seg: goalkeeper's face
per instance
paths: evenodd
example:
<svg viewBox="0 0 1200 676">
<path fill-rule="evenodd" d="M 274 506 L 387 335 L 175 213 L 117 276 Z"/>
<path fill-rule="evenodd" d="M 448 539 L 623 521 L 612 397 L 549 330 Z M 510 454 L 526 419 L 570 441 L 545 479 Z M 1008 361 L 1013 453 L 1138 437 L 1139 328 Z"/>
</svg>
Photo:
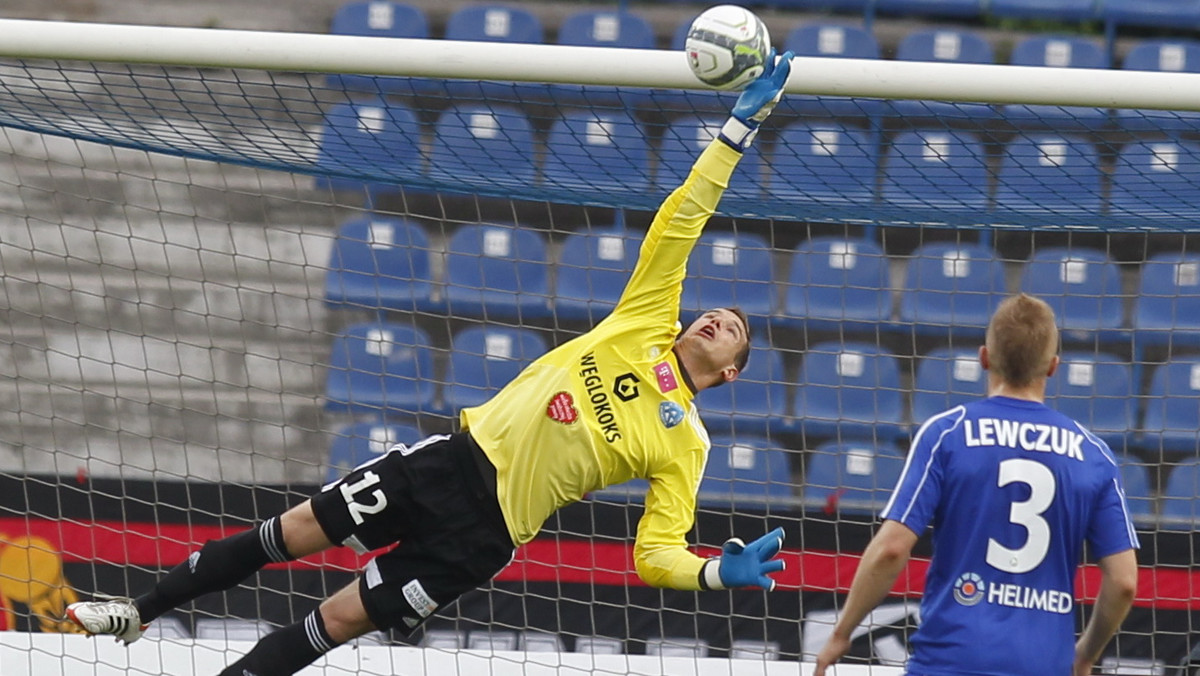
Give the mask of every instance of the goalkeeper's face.
<svg viewBox="0 0 1200 676">
<path fill-rule="evenodd" d="M 695 320 L 677 339 L 677 350 L 685 353 L 691 369 L 702 371 L 690 374 L 697 383 L 715 378 L 717 384 L 731 381 L 736 378 L 740 370 L 738 366 L 739 356 L 745 352 L 749 341 L 748 328 L 738 314 L 726 307 L 708 311 Z"/>
</svg>

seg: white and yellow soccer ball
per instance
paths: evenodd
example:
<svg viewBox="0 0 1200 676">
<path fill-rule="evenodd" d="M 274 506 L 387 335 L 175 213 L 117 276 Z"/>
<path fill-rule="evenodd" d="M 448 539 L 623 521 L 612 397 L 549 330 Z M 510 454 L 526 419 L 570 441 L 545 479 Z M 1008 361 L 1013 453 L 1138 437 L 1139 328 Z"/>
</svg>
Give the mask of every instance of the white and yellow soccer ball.
<svg viewBox="0 0 1200 676">
<path fill-rule="evenodd" d="M 699 15 L 691 25 L 686 38 L 685 49 L 689 65 L 699 80 L 715 88 L 722 90 L 740 90 L 760 75 L 771 46 L 768 29 L 758 16 L 746 8 L 734 5 L 721 5 L 710 8 Z"/>
</svg>

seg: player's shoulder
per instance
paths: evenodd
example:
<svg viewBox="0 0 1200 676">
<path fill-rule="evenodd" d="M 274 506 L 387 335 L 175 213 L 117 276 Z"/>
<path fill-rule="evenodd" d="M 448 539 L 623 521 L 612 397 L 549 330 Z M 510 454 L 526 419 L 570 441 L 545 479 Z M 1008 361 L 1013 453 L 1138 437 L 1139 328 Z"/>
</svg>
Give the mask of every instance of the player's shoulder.
<svg viewBox="0 0 1200 676">
<path fill-rule="evenodd" d="M 968 415 L 968 408 L 970 404 L 956 406 L 929 417 L 922 423 L 914 434 L 913 439 L 914 444 L 924 441 L 935 442 L 939 440 L 946 434 L 961 426 L 962 422 Z"/>
</svg>

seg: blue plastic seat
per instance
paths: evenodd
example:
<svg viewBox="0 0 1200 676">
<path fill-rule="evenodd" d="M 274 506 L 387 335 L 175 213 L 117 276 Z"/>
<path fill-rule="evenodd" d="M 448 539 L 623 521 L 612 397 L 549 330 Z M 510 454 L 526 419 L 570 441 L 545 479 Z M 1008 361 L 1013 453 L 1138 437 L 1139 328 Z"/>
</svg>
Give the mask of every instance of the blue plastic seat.
<svg viewBox="0 0 1200 676">
<path fill-rule="evenodd" d="M 464 7 L 453 12 L 447 21 L 444 39 L 485 42 L 540 44 L 545 43 L 545 31 L 541 21 L 536 14 L 518 7 L 495 4 Z M 528 97 L 531 91 L 544 91 L 544 86 L 521 83 L 448 79 L 441 83 L 441 88 L 447 96 L 460 100 L 467 98 L 483 101 L 516 103 Z"/>
<path fill-rule="evenodd" d="M 532 320 L 546 318 L 550 313 L 550 300 L 546 243 L 543 237 L 535 231 L 511 226 L 472 224 L 459 227 L 449 241 L 446 254 L 445 299 L 448 313 L 455 317 L 474 317 L 489 320 Z"/>
<path fill-rule="evenodd" d="M 1182 26 L 1194 26 L 1200 23 L 1200 0 L 1103 0 L 1100 4 L 1100 12 L 1105 21 L 1120 25 L 1148 26 L 1155 27 L 1178 28 Z"/>
<path fill-rule="evenodd" d="M 546 342 L 539 334 L 528 329 L 497 326 L 473 326 L 453 336 L 443 394 L 447 414 L 454 415 L 462 408 L 481 405 L 512 380 L 535 359 L 546 352 Z"/>
<path fill-rule="evenodd" d="M 627 111 L 576 111 L 567 113 L 552 125 L 547 145 L 547 153 L 542 180 L 546 187 L 580 191 L 585 190 L 594 197 L 595 191 L 641 193 L 649 188 L 649 153 L 647 141 L 641 127 Z"/>
<path fill-rule="evenodd" d="M 341 478 L 357 466 L 386 452 L 397 443 L 411 443 L 421 440 L 423 436 L 416 427 L 388 422 L 381 420 L 349 424 L 334 432 L 331 444 L 325 482 L 329 483 Z"/>
<path fill-rule="evenodd" d="M 1086 351 L 1067 351 L 1060 355 L 1060 365 L 1055 375 L 1047 381 L 1046 404 L 1078 421 L 1106 442 L 1113 449 L 1119 452 L 1126 447 L 1129 436 L 1135 429 L 1135 389 L 1133 385 L 1131 365 L 1109 354 Z"/>
<path fill-rule="evenodd" d="M 688 272 L 681 299 L 681 311 L 686 322 L 688 314 L 697 314 L 719 307 L 739 307 L 747 314 L 752 326 L 758 328 L 765 326 L 775 309 L 776 288 L 773 279 L 771 259 L 773 252 L 767 240 L 758 235 L 747 233 L 723 233 L 709 232 L 701 236 L 688 260 Z"/>
<path fill-rule="evenodd" d="M 1150 486 L 1150 467 L 1127 455 L 1117 452 L 1116 456 L 1119 467 L 1122 485 L 1130 515 L 1136 523 L 1146 523 L 1152 521 L 1154 516 L 1154 496 Z"/>
<path fill-rule="evenodd" d="M 872 34 L 864 28 L 840 24 L 814 23 L 799 26 L 787 36 L 783 51 L 791 51 L 798 57 L 877 59 L 881 56 L 879 44 Z M 789 95 L 784 97 L 779 105 L 779 110 L 806 116 L 845 118 L 878 116 L 886 107 L 885 102 L 875 99 L 829 96 Z"/>
<path fill-rule="evenodd" d="M 1122 147 L 1116 160 L 1110 196 L 1110 213 L 1118 217 L 1126 214 L 1167 220 L 1170 225 L 1183 221 L 1194 221 L 1200 217 L 1200 145 L 1189 141 L 1158 140 L 1133 142 Z"/>
<path fill-rule="evenodd" d="M 746 368 L 735 381 L 718 387 L 705 389 L 697 395 L 696 403 L 707 428 L 715 433 L 732 431 L 762 433 L 785 431 L 786 401 L 786 380 L 782 355 L 757 339 L 753 345 Z"/>
<path fill-rule="evenodd" d="M 1145 398 L 1145 415 L 1141 445 L 1153 452 L 1195 455 L 1200 451 L 1200 360 L 1193 359 L 1176 359 L 1160 365 L 1155 370 Z"/>
<path fill-rule="evenodd" d="M 994 16 L 1024 19 L 1048 19 L 1064 21 L 1085 21 L 1095 17 L 1094 0 L 989 0 L 988 12 Z"/>
<path fill-rule="evenodd" d="M 332 247 L 326 281 L 325 300 L 331 307 L 348 306 L 365 309 L 383 309 L 420 312 L 436 310 L 433 294 L 434 283 L 430 266 L 430 244 L 424 229 L 416 223 L 402 219 L 369 216 L 351 220 L 341 226 Z"/>
<path fill-rule="evenodd" d="M 435 130 L 430 172 L 431 176 L 446 183 L 446 189 L 452 191 L 457 183 L 485 187 L 515 186 L 526 187 L 535 179 L 533 132 L 529 119 L 519 109 L 503 106 L 488 106 L 471 104 L 449 108 L 440 115 Z"/>
<path fill-rule="evenodd" d="M 983 37 L 968 31 L 937 29 L 920 31 L 904 36 L 897 49 L 896 59 L 906 61 L 983 64 L 992 64 L 995 60 L 991 45 Z M 988 104 L 906 100 L 890 101 L 892 114 L 908 117 L 935 117 L 944 123 L 957 119 L 980 120 L 994 119 L 997 115 L 997 108 Z M 978 8 L 978 1 L 963 4 Z M 923 4 L 937 5 L 942 2 L 928 2 Z M 906 3 L 912 0 L 897 0 L 898 3 Z"/>
<path fill-rule="evenodd" d="M 1176 39 L 1166 40 L 1149 40 L 1138 43 L 1128 52 L 1123 63 L 1123 69 L 1128 70 L 1195 73 L 1200 71 L 1200 41 Z M 1130 131 L 1154 131 L 1185 132 L 1200 127 L 1200 112 L 1190 111 L 1173 111 L 1119 108 L 1115 110 L 1117 123 L 1123 128 Z M 1134 0 L 1131 12 L 1144 5 L 1151 7 L 1188 7 L 1190 12 L 1200 13 L 1200 0 Z M 1171 25 L 1193 25 L 1200 20 L 1200 16 L 1190 21 Z"/>
<path fill-rule="evenodd" d="M 380 415 L 399 413 L 414 415 L 431 411 L 434 400 L 434 379 L 432 355 L 429 340 L 425 332 L 414 326 L 383 322 L 371 322 L 350 326 L 332 341 L 326 388 L 326 409 Z"/>
<path fill-rule="evenodd" d="M 791 201 L 799 200 L 833 204 L 871 205 L 874 199 L 878 157 L 878 140 L 874 134 L 832 122 L 824 123 L 796 122 L 785 127 L 775 145 L 772 159 L 768 162 L 769 172 L 768 192 L 771 196 Z"/>
<path fill-rule="evenodd" d="M 978 16 L 982 11 L 983 4 L 982 0 L 876 0 L 876 10 L 882 13 L 919 16 L 958 18 L 966 19 Z"/>
<path fill-rule="evenodd" d="M 843 12 L 862 14 L 869 6 L 872 0 L 770 0 L 761 4 L 771 7 L 794 8 L 808 10 Z"/>
<path fill-rule="evenodd" d="M 819 330 L 873 332 L 879 325 L 889 321 L 892 303 L 889 288 L 889 262 L 882 249 L 872 241 L 861 239 L 845 239 L 837 237 L 818 237 L 803 242 L 793 254 L 787 284 L 784 290 L 783 311 L 778 320 L 783 326 Z"/>
<path fill-rule="evenodd" d="M 1088 39 L 1068 37 L 1034 36 L 1021 41 L 1015 46 L 1010 58 L 1011 65 L 1069 68 L 1109 68 L 1107 52 L 1098 44 Z M 1091 107 L 1011 104 L 1003 108 L 1003 118 L 1018 127 L 1044 128 L 1059 131 L 1089 131 L 1101 129 L 1108 121 L 1107 109 Z M 1044 0 L 1016 0 L 1041 4 Z M 1090 5 L 1093 0 L 1080 0 Z M 1068 3 L 1078 0 L 1059 0 Z M 995 1 L 991 8 L 995 11 Z"/>
<path fill-rule="evenodd" d="M 709 89 L 656 89 L 651 91 L 649 100 L 644 102 L 644 107 L 649 110 L 658 111 L 667 115 L 681 114 L 687 117 L 692 117 L 698 114 L 712 114 L 726 117 L 739 96 L 739 92 L 721 91 Z M 672 35 L 670 50 L 682 53 L 686 48 L 686 38 L 695 16 L 689 16 L 677 25 Z"/>
<path fill-rule="evenodd" d="M 637 260 L 640 243 L 640 237 L 621 228 L 599 228 L 575 233 L 565 239 L 558 261 L 555 290 L 555 317 L 565 321 L 586 321 L 589 325 L 597 323 L 611 312 L 622 294 Z"/>
<path fill-rule="evenodd" d="M 341 6 L 333 17 L 330 33 L 335 35 L 422 39 L 430 38 L 429 22 L 423 11 L 416 7 L 386 0 L 368 0 L 359 2 L 350 2 Z M 430 80 L 414 78 L 360 75 L 352 74 L 329 74 L 326 79 L 329 87 L 383 94 L 411 95 L 427 90 L 430 86 Z"/>
<path fill-rule="evenodd" d="M 658 156 L 659 160 L 654 184 L 658 191 L 668 193 L 683 183 L 700 154 L 718 134 L 728 116 L 712 116 L 686 115 L 673 120 L 665 131 Z M 763 185 L 761 154 L 753 144 L 744 154 L 730 180 L 730 184 L 722 199 L 724 205 L 729 200 L 758 198 Z"/>
<path fill-rule="evenodd" d="M 903 469 L 904 460 L 899 450 L 891 443 L 867 440 L 828 441 L 810 452 L 805 475 L 803 502 L 808 510 L 820 510 L 830 515 L 841 513 L 867 516 L 877 514 L 886 505 Z"/>
<path fill-rule="evenodd" d="M 408 107 L 376 99 L 366 101 L 338 104 L 332 107 L 326 115 L 322 130 L 317 163 L 319 168 L 331 175 L 321 182 L 335 189 L 357 190 L 366 187 L 383 191 L 390 190 L 401 178 L 419 176 L 422 172 L 422 157 L 419 149 L 420 127 L 414 112 Z M 373 176 L 376 180 L 364 180 L 361 176 Z"/>
<path fill-rule="evenodd" d="M 1157 345 L 1200 346 L 1200 255 L 1169 253 L 1156 255 L 1143 264 L 1139 291 L 1133 318 L 1136 341 L 1142 346 Z"/>
<path fill-rule="evenodd" d="M 1011 210 L 1027 213 L 1038 212 L 1055 215 L 1090 215 L 1099 211 L 1101 204 L 1101 178 L 1096 149 L 1091 143 L 1077 137 L 1047 134 L 1017 137 L 1007 145 L 998 176 L 995 200 L 997 210 Z"/>
<path fill-rule="evenodd" d="M 645 49 L 655 49 L 657 45 L 653 27 L 645 18 L 627 11 L 595 10 L 584 10 L 570 15 L 564 19 L 558 30 L 558 44 L 570 46 Z M 626 107 L 635 107 L 647 101 L 650 90 L 641 88 L 557 84 L 549 86 L 550 95 L 557 104 L 583 106 L 588 108 L 609 106 Z"/>
<path fill-rule="evenodd" d="M 994 310 L 1005 295 L 1006 287 L 1004 266 L 991 250 L 982 246 L 956 243 L 931 243 L 918 248 L 910 259 L 900 305 L 900 321 L 911 326 L 920 335 L 982 337 Z"/>
<path fill-rule="evenodd" d="M 884 353 L 875 344 L 827 342 L 810 346 L 804 355 L 795 402 L 794 413 L 797 427 L 809 438 L 853 437 L 892 440 L 899 438 L 908 431 L 903 419 L 904 406 L 902 402 L 898 361 L 894 356 Z"/>
<path fill-rule="evenodd" d="M 886 156 L 882 197 L 889 203 L 913 207 L 928 207 L 940 210 L 951 209 L 985 209 L 988 205 L 988 188 L 989 178 L 983 146 L 973 134 L 942 129 L 905 131 L 895 137 Z"/>
<path fill-rule="evenodd" d="M 746 434 L 735 436 L 714 436 L 703 478 L 698 489 L 698 504 L 702 506 L 741 509 L 759 509 L 772 503 L 780 503 L 783 507 L 794 495 L 794 485 L 786 452 L 764 438 Z"/>
<path fill-rule="evenodd" d="M 1163 493 L 1160 527 L 1165 529 L 1193 531 L 1200 527 L 1200 460 L 1189 460 L 1171 467 Z"/>
<path fill-rule="evenodd" d="M 916 367 L 912 400 L 912 417 L 914 424 L 920 425 L 933 416 L 956 406 L 985 397 L 987 392 L 987 373 L 980 364 L 977 350 L 938 348 L 920 358 Z"/>
<path fill-rule="evenodd" d="M 1095 338 L 1105 341 L 1115 341 L 1124 338 L 1121 277 L 1117 266 L 1109 260 L 1103 252 L 1076 247 L 1049 247 L 1037 251 L 1026 264 L 1021 276 L 1021 290 L 1045 300 L 1054 309 L 1064 340 L 1090 341 Z"/>
</svg>

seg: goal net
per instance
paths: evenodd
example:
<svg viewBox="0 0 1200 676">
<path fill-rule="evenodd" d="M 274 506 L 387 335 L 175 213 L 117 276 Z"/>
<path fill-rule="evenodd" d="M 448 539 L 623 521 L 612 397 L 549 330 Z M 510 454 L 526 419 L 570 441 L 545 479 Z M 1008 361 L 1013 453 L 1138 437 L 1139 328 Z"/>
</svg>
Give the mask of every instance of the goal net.
<svg viewBox="0 0 1200 676">
<path fill-rule="evenodd" d="M 657 204 L 675 187 L 728 112 L 734 96 L 697 90 L 678 53 L 403 41 L 383 56 L 377 39 L 146 29 L 116 54 L 100 39 L 112 26 L 48 47 L 31 22 L 0 22 L 7 57 L 0 65 L 0 618 L 0 673 L 214 673 L 265 631 L 300 620 L 366 561 L 342 550 L 265 570 L 242 585 L 166 615 L 130 651 L 83 643 L 58 619 L 66 603 L 95 594 L 136 594 L 202 544 L 277 514 L 391 444 L 457 428 L 456 410 L 483 401 L 540 354 L 591 327 L 613 307 Z M 1141 538 L 1141 586 L 1133 613 L 1104 656 L 1109 673 L 1157 673 L 1185 662 L 1200 631 L 1193 569 L 1200 489 L 1200 261 L 1192 229 L 1200 212 L 1200 152 L 1195 80 L 1180 74 L 799 59 L 790 91 L 743 162 L 690 261 L 683 320 L 717 305 L 743 307 L 757 336 L 747 370 L 735 384 L 702 393 L 696 402 L 714 440 L 692 538 L 699 552 L 782 525 L 788 533 L 778 591 L 676 592 L 648 588 L 635 576 L 630 552 L 645 485 L 614 486 L 560 512 L 489 586 L 464 598 L 414 636 L 372 634 L 303 673 L 792 673 L 822 646 L 902 464 L 909 436 L 927 416 L 983 393 L 985 378 L 974 357 L 990 312 L 1003 295 L 1023 289 L 1049 300 L 1063 324 L 1063 366 L 1048 387 L 1053 406 L 1088 424 L 1116 450 Z M 860 630 L 844 673 L 899 674 L 915 627 L 928 547 L 924 542 L 892 595 Z M 1081 627 L 1099 586 L 1095 569 L 1084 569 L 1075 603 Z"/>
</svg>

